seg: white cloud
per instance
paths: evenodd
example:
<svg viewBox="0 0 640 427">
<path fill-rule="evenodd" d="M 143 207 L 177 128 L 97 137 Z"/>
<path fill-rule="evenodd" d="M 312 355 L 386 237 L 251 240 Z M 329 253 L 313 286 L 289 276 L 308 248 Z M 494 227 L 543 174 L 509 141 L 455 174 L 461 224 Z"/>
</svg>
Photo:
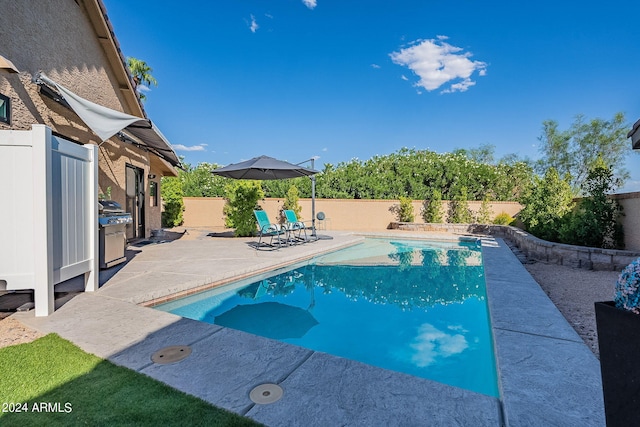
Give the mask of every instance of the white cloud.
<svg viewBox="0 0 640 427">
<path fill-rule="evenodd" d="M 445 41 L 448 37 L 439 35 L 436 39 L 414 41 L 410 46 L 391 53 L 390 56 L 393 62 L 399 65 L 407 67 L 420 78 L 413 86 L 421 87 L 430 92 L 449 84 L 449 86 L 444 88 L 441 93 L 464 92 L 477 83 L 471 77 L 475 71 L 480 76 L 485 76 L 487 66 L 485 62 L 471 60 L 472 53 L 464 52 L 462 48 L 451 45 Z"/>
<path fill-rule="evenodd" d="M 328 150 L 328 149 L 329 148 L 325 147 L 320 151 L 325 152 L 329 151 Z"/>
<path fill-rule="evenodd" d="M 475 82 L 468 78 L 466 80 L 465 78 L 462 82 L 456 83 L 451 85 L 449 89 L 446 89 L 441 92 L 443 93 L 451 93 L 459 91 L 462 92 L 466 91 L 468 88 L 476 84 Z"/>
<path fill-rule="evenodd" d="M 409 80 L 405 75 L 401 75 L 401 79 L 407 81 Z"/>
<path fill-rule="evenodd" d="M 254 15 L 250 15 L 251 21 L 252 22 L 248 23 L 250 30 L 253 33 L 255 33 L 259 27 L 259 26 L 257 23 Z"/>
<path fill-rule="evenodd" d="M 177 151 L 205 151 L 205 146 L 206 148 L 207 144 L 200 144 L 192 146 L 187 146 L 180 144 L 175 144 L 171 146 Z"/>
<path fill-rule="evenodd" d="M 302 0 L 303 4 L 310 9 L 314 9 L 317 5 L 317 1 L 315 0 Z"/>
<path fill-rule="evenodd" d="M 454 332 L 467 332 L 462 330 L 457 331 L 452 328 L 448 328 L 454 331 L 453 335 L 436 329 L 433 325 L 426 323 L 420 326 L 418 330 L 418 334 L 410 345 L 414 351 L 411 359 L 414 364 L 419 367 L 425 367 L 430 365 L 436 361 L 436 358 L 441 357 L 445 358 L 457 354 L 461 353 L 469 347 L 464 335 Z"/>
<path fill-rule="evenodd" d="M 380 65 L 373 63 L 375 64 L 371 64 L 371 67 L 375 69 L 379 69 L 381 68 Z"/>
</svg>

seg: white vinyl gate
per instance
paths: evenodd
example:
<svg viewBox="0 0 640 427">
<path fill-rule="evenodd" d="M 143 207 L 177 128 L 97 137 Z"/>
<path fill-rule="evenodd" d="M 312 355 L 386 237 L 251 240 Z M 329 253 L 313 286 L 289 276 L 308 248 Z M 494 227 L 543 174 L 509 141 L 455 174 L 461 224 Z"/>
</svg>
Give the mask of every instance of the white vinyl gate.
<svg viewBox="0 0 640 427">
<path fill-rule="evenodd" d="M 84 274 L 85 291 L 98 290 L 97 159 L 97 145 L 80 145 L 52 135 L 51 129 L 43 125 L 33 125 L 30 131 L 0 130 L 0 290 L 34 290 L 36 316 L 45 316 L 54 312 L 54 285 Z"/>
</svg>

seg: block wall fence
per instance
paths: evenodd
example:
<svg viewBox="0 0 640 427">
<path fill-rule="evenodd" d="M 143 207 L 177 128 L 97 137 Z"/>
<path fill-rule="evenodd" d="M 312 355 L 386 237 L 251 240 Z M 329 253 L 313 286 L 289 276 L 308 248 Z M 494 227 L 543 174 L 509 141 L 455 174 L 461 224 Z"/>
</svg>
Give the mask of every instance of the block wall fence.
<svg viewBox="0 0 640 427">
<path fill-rule="evenodd" d="M 354 231 L 378 231 L 391 228 L 416 231 L 450 232 L 459 234 L 474 233 L 488 234 L 505 238 L 514 242 L 529 258 L 580 268 L 603 270 L 620 270 L 640 255 L 640 192 L 612 195 L 623 207 L 624 215 L 621 222 L 624 228 L 625 238 L 625 250 L 611 250 L 581 247 L 550 242 L 539 239 L 516 227 L 457 224 L 425 224 L 421 217 L 422 201 L 413 201 L 415 222 L 410 224 L 397 222 L 397 217 L 389 210 L 392 206 L 398 204 L 399 200 L 316 199 L 316 213 L 325 212 L 326 220 L 315 222 L 318 229 Z M 224 216 L 222 212 L 225 202 L 224 198 L 199 198 L 185 197 L 184 227 L 224 228 Z M 514 202 L 491 202 L 492 218 L 503 212 L 513 217 L 523 208 L 521 204 Z M 272 220 L 276 221 L 284 200 L 280 198 L 262 199 L 260 204 Z M 311 220 L 311 199 L 299 199 L 302 210 L 302 219 Z M 476 213 L 480 208 L 481 202 L 469 202 L 470 209 Z M 443 211 L 447 211 L 448 203 L 443 200 Z"/>
<path fill-rule="evenodd" d="M 343 199 L 316 199 L 315 207 L 316 213 L 324 212 L 326 219 L 315 223 L 317 228 L 332 230 L 369 231 L 377 231 L 386 229 L 398 218 L 389 210 L 393 206 L 399 204 L 399 200 L 365 200 Z M 224 227 L 223 207 L 225 203 L 224 198 L 199 198 L 185 197 L 184 227 Z M 503 212 L 513 217 L 521 210 L 522 206 L 515 202 L 491 202 L 491 219 Z M 266 198 L 259 202 L 260 206 L 266 211 L 270 219 L 276 222 L 285 198 Z M 301 216 L 303 220 L 311 220 L 311 199 L 299 199 L 302 210 Z M 415 219 L 416 223 L 424 223 L 421 216 L 422 201 L 413 201 Z M 469 208 L 476 213 L 480 208 L 482 202 L 469 202 Z M 448 202 L 443 201 L 443 212 L 447 212 Z"/>
</svg>

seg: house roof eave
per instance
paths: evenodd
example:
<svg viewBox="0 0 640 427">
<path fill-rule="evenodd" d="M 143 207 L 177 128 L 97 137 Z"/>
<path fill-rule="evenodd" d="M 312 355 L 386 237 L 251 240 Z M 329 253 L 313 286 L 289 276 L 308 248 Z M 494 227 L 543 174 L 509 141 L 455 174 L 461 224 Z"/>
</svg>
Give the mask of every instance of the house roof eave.
<svg viewBox="0 0 640 427">
<path fill-rule="evenodd" d="M 107 58 L 113 69 L 119 89 L 125 100 L 130 110 L 131 114 L 145 118 L 148 118 L 143 106 L 137 94 L 134 81 L 127 67 L 125 59 L 114 31 L 106 12 L 106 8 L 102 0 L 82 0 L 94 30 L 106 54 Z"/>
<path fill-rule="evenodd" d="M 640 149 L 640 118 L 633 126 L 631 131 L 627 134 L 627 137 L 632 139 L 632 148 L 635 149 Z"/>
</svg>

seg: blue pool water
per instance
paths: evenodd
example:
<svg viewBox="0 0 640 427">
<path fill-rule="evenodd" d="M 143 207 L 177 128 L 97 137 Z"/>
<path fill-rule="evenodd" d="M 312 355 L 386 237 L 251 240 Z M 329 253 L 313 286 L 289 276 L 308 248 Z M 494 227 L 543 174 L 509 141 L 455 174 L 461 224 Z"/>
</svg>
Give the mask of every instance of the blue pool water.
<svg viewBox="0 0 640 427">
<path fill-rule="evenodd" d="M 156 308 L 189 318 L 237 329 L 311 349 L 467 389 L 495 397 L 499 396 L 480 247 L 476 242 L 449 242 L 367 239 L 365 243 L 316 258 L 312 262 L 266 277 L 254 278 L 164 304 Z"/>
</svg>

